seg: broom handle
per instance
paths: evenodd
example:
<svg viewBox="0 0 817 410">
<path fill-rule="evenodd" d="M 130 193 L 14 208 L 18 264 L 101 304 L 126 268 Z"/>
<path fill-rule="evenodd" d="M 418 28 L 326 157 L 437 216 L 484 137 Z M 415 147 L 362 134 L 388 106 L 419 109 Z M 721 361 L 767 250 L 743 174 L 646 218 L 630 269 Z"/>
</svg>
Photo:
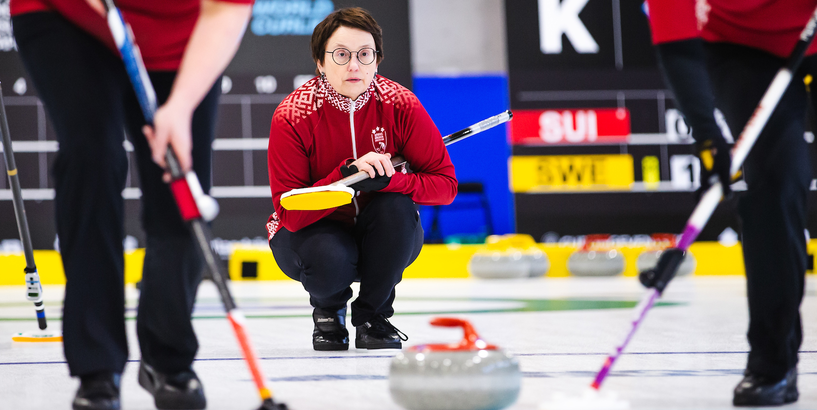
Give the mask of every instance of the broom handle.
<svg viewBox="0 0 817 410">
<path fill-rule="evenodd" d="M 348 187 L 356 183 L 366 180 L 370 178 L 369 174 L 365 171 L 359 171 L 359 172 L 344 178 L 329 185 L 342 185 Z M 404 157 L 398 155 L 391 158 L 392 165 L 396 168 L 397 167 L 403 165 L 407 162 Z"/>
<path fill-rule="evenodd" d="M 513 115 L 510 109 L 498 114 L 442 138 L 443 142 L 447 146 L 511 120 Z M 342 185 L 347 187 L 351 185 L 365 180 L 370 178 L 367 172 L 363 171 L 359 172 L 329 185 Z M 404 157 L 398 155 L 391 158 L 393 167 L 403 165 L 407 162 Z"/>
</svg>

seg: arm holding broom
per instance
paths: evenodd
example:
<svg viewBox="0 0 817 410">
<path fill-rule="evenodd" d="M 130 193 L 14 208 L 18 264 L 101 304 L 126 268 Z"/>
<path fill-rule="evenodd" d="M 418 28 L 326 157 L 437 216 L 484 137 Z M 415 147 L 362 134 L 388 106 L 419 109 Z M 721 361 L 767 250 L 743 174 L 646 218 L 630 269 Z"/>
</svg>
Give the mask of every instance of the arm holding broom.
<svg viewBox="0 0 817 410">
<path fill-rule="evenodd" d="M 716 180 L 721 182 L 724 197 L 731 195 L 730 184 L 732 180 L 730 173 L 730 149 L 714 117 L 715 105 L 711 82 L 707 73 L 703 40 L 700 37 L 700 28 L 696 20 L 695 9 L 692 1 L 678 1 L 665 4 L 650 4 L 650 25 L 659 65 L 667 85 L 673 92 L 675 103 L 692 131 L 692 136 L 696 143 L 696 153 L 701 161 L 699 194 L 705 192 Z"/>
<path fill-rule="evenodd" d="M 191 127 L 193 112 L 209 90 L 209 86 L 218 78 L 231 60 L 238 48 L 249 18 L 252 8 L 250 4 L 231 3 L 222 1 L 203 0 L 200 15 L 188 44 L 169 98 L 166 103 L 157 109 L 154 121 L 154 127 L 146 126 L 142 129 L 151 145 L 153 161 L 165 168 L 165 154 L 168 144 L 172 146 L 184 171 L 190 170 L 192 166 L 191 152 L 192 148 Z M 169 180 L 169 174 L 165 174 L 165 181 Z"/>
</svg>

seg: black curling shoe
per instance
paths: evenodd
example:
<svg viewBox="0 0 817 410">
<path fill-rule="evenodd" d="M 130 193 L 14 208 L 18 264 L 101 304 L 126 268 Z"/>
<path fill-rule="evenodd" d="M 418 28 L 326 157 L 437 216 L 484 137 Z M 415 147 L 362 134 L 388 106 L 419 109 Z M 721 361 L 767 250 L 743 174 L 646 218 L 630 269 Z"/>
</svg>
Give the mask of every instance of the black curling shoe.
<svg viewBox="0 0 817 410">
<path fill-rule="evenodd" d="M 402 332 L 394 326 L 382 315 L 379 315 L 374 318 L 356 327 L 356 332 L 355 347 L 359 349 L 401 349 L 402 345 L 401 341 L 405 341 L 409 338 Z"/>
<path fill-rule="evenodd" d="M 799 396 L 797 388 L 797 370 L 794 366 L 785 376 L 782 380 L 771 380 L 765 377 L 752 374 L 746 369 L 743 380 L 738 384 L 734 391 L 733 405 L 738 406 L 776 406 L 794 402 L 798 400 Z"/>
<path fill-rule="evenodd" d="M 313 315 L 314 328 L 312 337 L 314 350 L 319 351 L 329 351 L 348 350 L 349 346 L 348 332 L 345 320 L 347 308 L 344 306 L 341 310 L 314 308 Z"/>
<path fill-rule="evenodd" d="M 195 372 L 191 369 L 172 374 L 164 374 L 157 371 L 151 366 L 140 360 L 139 377 L 139 384 L 154 396 L 155 406 L 159 409 L 194 409 L 199 410 L 207 407 L 202 385 Z"/>
<path fill-rule="evenodd" d="M 96 373 L 96 374 L 85 376 L 81 376 L 81 383 L 72 404 L 74 410 L 120 410 L 120 375 L 111 373 Z"/>
</svg>

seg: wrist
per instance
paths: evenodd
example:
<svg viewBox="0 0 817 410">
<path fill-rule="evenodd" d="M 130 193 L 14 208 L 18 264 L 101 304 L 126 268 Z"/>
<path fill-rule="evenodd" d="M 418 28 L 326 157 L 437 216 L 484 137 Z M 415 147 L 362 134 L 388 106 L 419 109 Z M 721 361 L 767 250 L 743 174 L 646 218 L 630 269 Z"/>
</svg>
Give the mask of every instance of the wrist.
<svg viewBox="0 0 817 410">
<path fill-rule="evenodd" d="M 175 116 L 183 116 L 183 118 L 192 118 L 193 113 L 197 107 L 198 104 L 192 104 L 192 99 L 180 95 L 174 92 L 161 107 L 173 112 Z"/>
</svg>

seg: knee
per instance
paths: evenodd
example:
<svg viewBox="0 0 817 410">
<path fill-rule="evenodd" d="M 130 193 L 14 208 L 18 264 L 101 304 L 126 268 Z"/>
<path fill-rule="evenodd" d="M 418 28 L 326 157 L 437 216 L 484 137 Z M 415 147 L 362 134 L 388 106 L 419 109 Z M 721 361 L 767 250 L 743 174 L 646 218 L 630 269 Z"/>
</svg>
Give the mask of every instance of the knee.
<svg viewBox="0 0 817 410">
<path fill-rule="evenodd" d="M 415 211 L 414 202 L 410 199 L 408 195 L 390 192 L 390 193 L 377 193 L 370 204 L 378 209 L 408 211 Z"/>
<path fill-rule="evenodd" d="M 112 181 L 116 187 L 125 182 L 128 168 L 128 160 L 123 146 L 109 141 L 101 141 L 97 144 L 86 141 L 77 141 L 69 144 L 61 143 L 60 148 L 51 171 L 54 178 L 58 181 L 73 178 L 79 178 L 86 183 L 107 185 Z"/>
<path fill-rule="evenodd" d="M 340 273 L 355 269 L 356 261 L 356 254 L 353 250 L 335 246 L 326 246 L 318 249 L 313 249 L 307 252 L 302 252 L 301 257 L 305 276 L 319 277 L 334 276 Z"/>
<path fill-rule="evenodd" d="M 406 195 L 398 193 L 380 193 L 375 196 L 366 209 L 371 214 L 371 218 L 377 220 L 383 218 L 398 224 L 402 221 L 410 222 L 408 226 L 414 226 L 419 219 L 419 215 L 413 201 Z"/>
<path fill-rule="evenodd" d="M 307 291 L 312 295 L 318 298 L 324 298 L 332 296 L 352 284 L 357 274 L 357 253 L 343 247 L 326 247 L 301 255 L 302 265 L 300 280 Z"/>
</svg>

